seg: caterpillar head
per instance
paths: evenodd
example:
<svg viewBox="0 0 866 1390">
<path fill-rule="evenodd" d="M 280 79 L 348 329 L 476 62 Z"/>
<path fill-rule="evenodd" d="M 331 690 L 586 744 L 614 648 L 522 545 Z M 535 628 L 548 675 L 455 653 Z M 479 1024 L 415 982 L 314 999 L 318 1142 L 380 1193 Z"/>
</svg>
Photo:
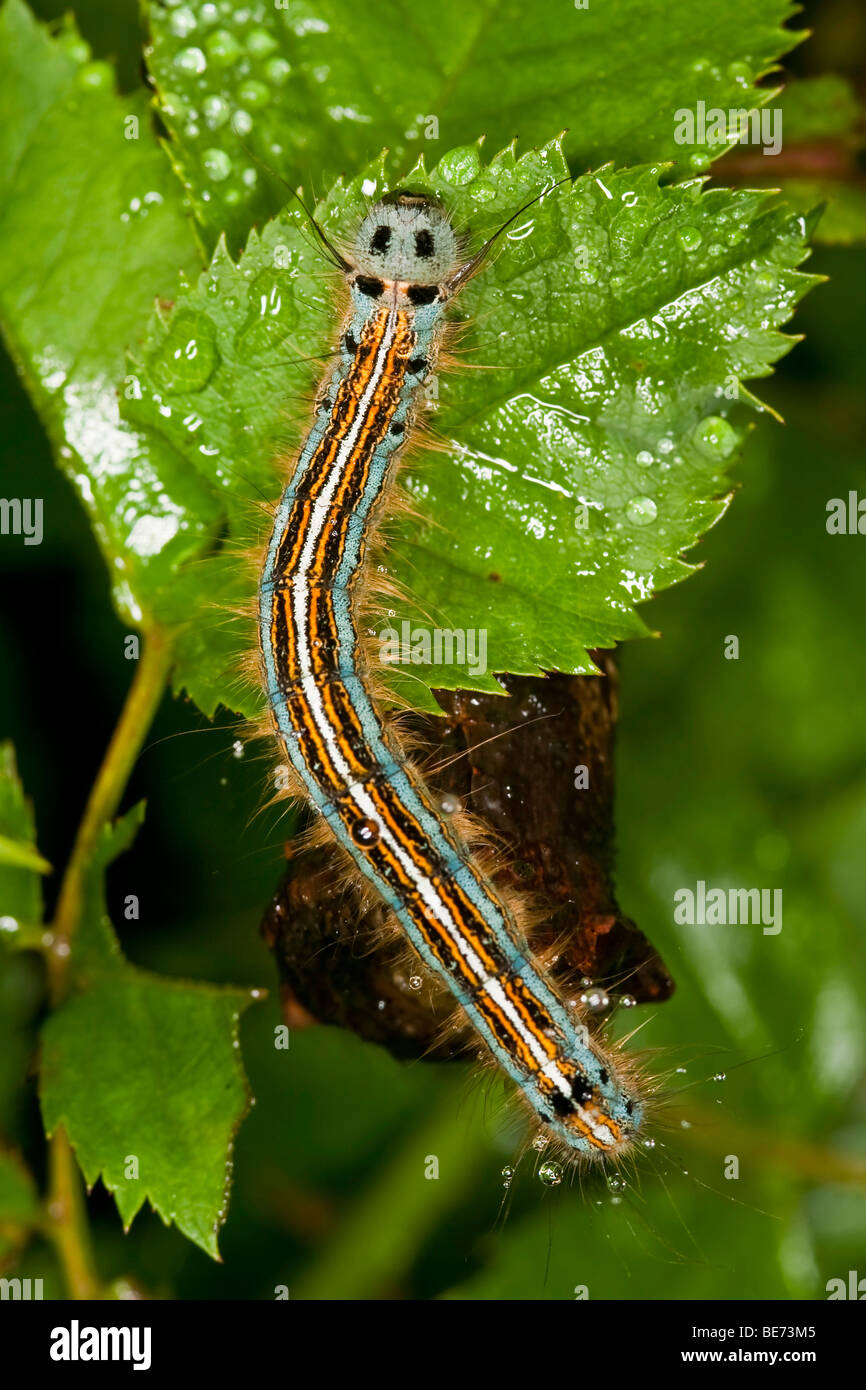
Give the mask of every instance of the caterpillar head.
<svg viewBox="0 0 866 1390">
<path fill-rule="evenodd" d="M 353 263 L 360 274 L 388 282 L 407 282 L 414 285 L 438 285 L 453 271 L 458 260 L 457 238 L 442 206 L 430 197 L 398 191 L 387 195 L 370 210 L 359 227 L 353 250 Z"/>
<path fill-rule="evenodd" d="M 535 1091 L 535 1106 L 541 1118 L 570 1149 L 587 1155 L 616 1157 L 629 1151 L 642 1128 L 645 1117 L 643 1104 L 634 1091 L 631 1078 L 616 1068 L 613 1057 L 603 1058 L 595 1049 L 584 1027 L 576 1029 L 575 1055 L 556 1064 L 556 1078 L 547 1078 L 540 1089 Z"/>
</svg>

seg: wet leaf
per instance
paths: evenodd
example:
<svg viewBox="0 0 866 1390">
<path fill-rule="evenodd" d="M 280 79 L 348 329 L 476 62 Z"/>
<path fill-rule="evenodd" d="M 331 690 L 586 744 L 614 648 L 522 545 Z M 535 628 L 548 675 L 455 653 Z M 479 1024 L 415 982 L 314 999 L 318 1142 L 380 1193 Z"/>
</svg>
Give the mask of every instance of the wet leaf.
<svg viewBox="0 0 866 1390">
<path fill-rule="evenodd" d="M 88 47 L 69 23 L 53 38 L 19 0 L 7 0 L 0 14 L 0 320 L 8 346 L 46 428 L 59 461 L 85 507 L 106 560 L 116 604 L 128 620 L 139 622 L 182 563 L 207 548 L 220 511 L 210 491 L 156 436 L 144 441 L 118 416 L 118 393 L 135 387 L 123 381 L 125 349 L 140 339 L 156 296 L 174 297 L 180 269 L 194 270 L 199 262 L 190 225 L 174 178 L 153 137 L 147 103 L 141 92 L 117 95 L 112 69 L 104 62 L 91 62 Z"/>
<path fill-rule="evenodd" d="M 684 553 L 722 514 L 751 396 L 742 382 L 765 375 L 793 342 L 778 331 L 813 280 L 794 268 L 806 253 L 806 223 L 756 193 L 701 189 L 701 180 L 660 186 L 658 166 L 624 171 L 604 169 L 550 193 L 507 233 L 501 253 L 457 303 L 475 325 L 465 360 L 488 370 L 442 373 L 431 421 L 447 450 L 414 455 L 405 482 L 424 521 L 395 532 L 383 563 L 413 601 L 381 612 L 372 629 L 389 652 L 388 634 L 450 629 L 466 637 L 467 650 L 445 665 L 422 646 L 392 672 L 409 701 L 431 708 L 424 686 L 497 690 L 492 672 L 593 671 L 587 651 L 647 632 L 634 606 L 692 571 Z M 172 318 L 155 322 L 136 373 L 142 397 L 124 404 L 126 417 L 142 432 L 155 431 L 224 494 L 234 538 L 245 546 L 262 537 L 261 498 L 277 499 L 280 484 L 271 464 L 280 435 L 291 454 L 305 428 L 297 403 L 307 396 L 336 337 L 329 283 L 297 210 L 288 210 L 254 235 L 237 265 L 220 243 L 210 269 L 178 304 Z M 410 181 L 433 191 L 478 239 L 565 173 L 557 144 L 518 160 L 508 150 L 484 167 L 474 146 L 450 152 L 429 175 L 417 168 Z M 254 580 L 225 555 L 190 570 L 180 593 L 200 619 L 190 627 L 196 650 L 181 648 L 180 679 L 209 712 L 215 699 L 246 712 L 258 711 L 259 694 L 241 692 L 231 675 L 231 629 L 213 608 L 249 596 Z M 367 198 L 384 187 L 381 164 L 331 192 L 318 212 L 332 233 L 349 230 Z M 207 379 L 183 358 L 188 343 L 209 344 Z M 253 642 L 252 630 L 237 628 L 237 650 Z"/>
<path fill-rule="evenodd" d="M 158 87 L 161 110 L 172 134 L 171 153 L 211 245 L 224 230 L 233 249 L 242 246 L 250 227 L 276 211 L 285 196 L 257 160 L 317 192 L 340 174 L 350 174 L 388 146 L 397 170 L 425 150 L 430 163 L 450 148 L 484 137 L 494 151 L 519 136 L 523 150 L 566 129 L 565 152 L 575 172 L 611 160 L 620 165 L 670 158 L 687 174 L 704 168 L 725 149 L 694 128 L 689 139 L 677 116 L 703 100 L 708 108 L 734 109 L 764 105 L 772 91 L 755 80 L 802 37 L 782 27 L 796 10 L 787 0 L 716 0 L 710 17 L 696 14 L 693 0 L 670 0 L 660 9 L 647 8 L 646 0 L 617 0 L 617 5 L 572 4 L 570 0 L 536 0 L 531 13 L 517 0 L 447 0 L 427 9 L 396 0 L 380 0 L 364 9 L 362 25 L 350 0 L 307 0 L 289 5 L 231 5 L 192 0 L 181 7 L 159 2 L 147 6 L 154 42 L 148 60 Z"/>
<path fill-rule="evenodd" d="M 251 998 L 250 992 L 158 977 L 129 965 L 122 956 L 106 912 L 102 879 L 106 866 L 129 845 L 143 816 L 140 806 L 104 834 L 88 874 L 85 908 L 73 955 L 72 991 L 67 1001 L 45 1023 L 42 1034 L 40 1094 L 46 1133 L 64 1126 L 89 1185 L 101 1178 L 113 1196 L 127 1228 L 145 1202 L 215 1258 L 219 1229 L 226 1216 L 234 1136 L 249 1104 L 249 1095 L 238 1051 L 238 1019 Z"/>
</svg>

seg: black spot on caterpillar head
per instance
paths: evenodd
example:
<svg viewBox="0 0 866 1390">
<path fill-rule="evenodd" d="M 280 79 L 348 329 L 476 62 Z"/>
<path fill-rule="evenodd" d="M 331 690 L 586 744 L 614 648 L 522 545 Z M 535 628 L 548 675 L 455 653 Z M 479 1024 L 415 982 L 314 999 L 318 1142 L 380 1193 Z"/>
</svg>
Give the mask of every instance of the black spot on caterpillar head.
<svg viewBox="0 0 866 1390">
<path fill-rule="evenodd" d="M 416 254 L 419 258 L 427 260 L 433 256 L 435 249 L 434 239 L 432 233 L 429 229 L 425 228 L 415 233 L 415 248 Z"/>
<path fill-rule="evenodd" d="M 609 1078 L 609 1073 L 605 1068 L 601 1068 L 599 1073 L 600 1081 L 602 1085 L 607 1085 Z"/>
<path fill-rule="evenodd" d="M 558 1091 L 552 1098 L 552 1108 L 559 1117 L 564 1117 L 574 1112 L 574 1103 Z"/>
<path fill-rule="evenodd" d="M 417 285 L 410 285 L 407 292 L 410 302 L 415 305 L 429 304 L 435 301 L 439 294 L 439 287 L 436 285 L 427 286 Z"/>
<path fill-rule="evenodd" d="M 359 275 L 355 277 L 354 285 L 359 291 L 366 296 L 373 298 L 377 298 L 381 296 L 384 290 L 384 285 L 381 279 L 370 276 Z"/>
<path fill-rule="evenodd" d="M 392 435 L 399 436 L 405 432 L 405 423 L 398 421 L 394 421 L 390 427 L 390 432 Z"/>
<path fill-rule="evenodd" d="M 352 330 L 347 330 L 344 336 L 343 342 L 346 350 L 349 354 L 354 355 L 358 346 L 357 341 L 351 331 Z"/>
<path fill-rule="evenodd" d="M 379 225 L 376 229 L 371 239 L 370 246 L 371 251 L 378 254 L 384 254 L 388 247 L 392 237 L 392 229 L 386 225 Z"/>
<path fill-rule="evenodd" d="M 428 364 L 427 359 L 423 357 L 410 358 L 407 369 L 410 374 L 419 375 L 426 373 Z"/>
<path fill-rule="evenodd" d="M 441 204 L 426 194 L 417 194 L 401 189 L 385 195 L 368 213 L 359 227 L 353 253 L 353 262 L 358 276 L 416 285 L 438 285 L 454 272 L 459 262 L 457 237 Z"/>
</svg>

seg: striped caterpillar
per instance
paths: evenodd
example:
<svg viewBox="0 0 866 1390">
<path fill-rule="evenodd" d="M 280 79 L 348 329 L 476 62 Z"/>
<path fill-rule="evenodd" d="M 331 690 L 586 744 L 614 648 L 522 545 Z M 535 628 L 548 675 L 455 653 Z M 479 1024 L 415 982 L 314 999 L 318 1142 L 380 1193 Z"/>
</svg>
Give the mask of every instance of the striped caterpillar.
<svg viewBox="0 0 866 1390">
<path fill-rule="evenodd" d="M 277 507 L 259 583 L 258 614 L 261 666 L 271 723 L 301 786 L 327 831 L 387 905 L 408 942 L 456 998 L 497 1063 L 514 1081 L 550 1133 L 574 1156 L 620 1155 L 632 1146 L 645 1115 L 624 1059 L 604 1049 L 530 952 L 520 925 L 525 906 L 499 893 L 455 825 L 444 817 L 393 727 L 386 725 L 364 659 L 358 616 L 366 553 L 392 489 L 398 456 L 412 433 L 420 394 L 440 354 L 448 305 L 483 262 L 495 237 L 468 261 L 443 207 L 431 197 L 396 191 L 380 200 L 362 220 L 352 249 L 343 256 L 312 223 L 349 289 L 350 305 L 341 328 L 338 361 L 319 387 L 314 421 Z"/>
</svg>

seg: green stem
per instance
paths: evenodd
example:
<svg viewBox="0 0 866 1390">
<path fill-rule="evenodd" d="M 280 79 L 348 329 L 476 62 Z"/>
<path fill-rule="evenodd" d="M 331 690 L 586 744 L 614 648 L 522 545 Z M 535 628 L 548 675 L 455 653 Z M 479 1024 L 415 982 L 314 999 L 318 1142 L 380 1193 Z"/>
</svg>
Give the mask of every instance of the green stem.
<svg viewBox="0 0 866 1390">
<path fill-rule="evenodd" d="M 54 1244 L 70 1297 L 77 1300 L 94 1300 L 104 1296 L 95 1267 L 81 1179 L 72 1149 L 64 1130 L 59 1127 L 52 1136 L 50 1148 L 50 1189 L 47 1204 L 47 1221 L 45 1232 Z"/>
<path fill-rule="evenodd" d="M 164 692 L 172 659 L 171 641 L 160 629 L 153 629 L 146 635 L 143 653 L 118 722 L 92 788 L 62 882 L 52 929 L 52 945 L 47 959 L 52 1008 L 61 1004 L 67 992 L 70 955 L 83 908 L 85 875 L 102 832 L 116 812 L 130 774 Z M 94 1299 L 104 1296 L 94 1263 L 81 1177 L 66 1131 L 59 1127 L 50 1139 L 50 1187 L 48 1199 L 46 1232 L 55 1247 L 71 1298 Z"/>
<path fill-rule="evenodd" d="M 171 642 L 165 633 L 154 627 L 145 637 L 143 652 L 125 704 L 88 799 L 61 887 L 52 930 L 53 938 L 49 959 L 49 974 L 52 1006 L 57 1007 L 66 994 L 70 953 L 82 910 L 85 875 L 102 830 L 115 814 L 130 774 L 164 692 L 172 657 Z"/>
</svg>

